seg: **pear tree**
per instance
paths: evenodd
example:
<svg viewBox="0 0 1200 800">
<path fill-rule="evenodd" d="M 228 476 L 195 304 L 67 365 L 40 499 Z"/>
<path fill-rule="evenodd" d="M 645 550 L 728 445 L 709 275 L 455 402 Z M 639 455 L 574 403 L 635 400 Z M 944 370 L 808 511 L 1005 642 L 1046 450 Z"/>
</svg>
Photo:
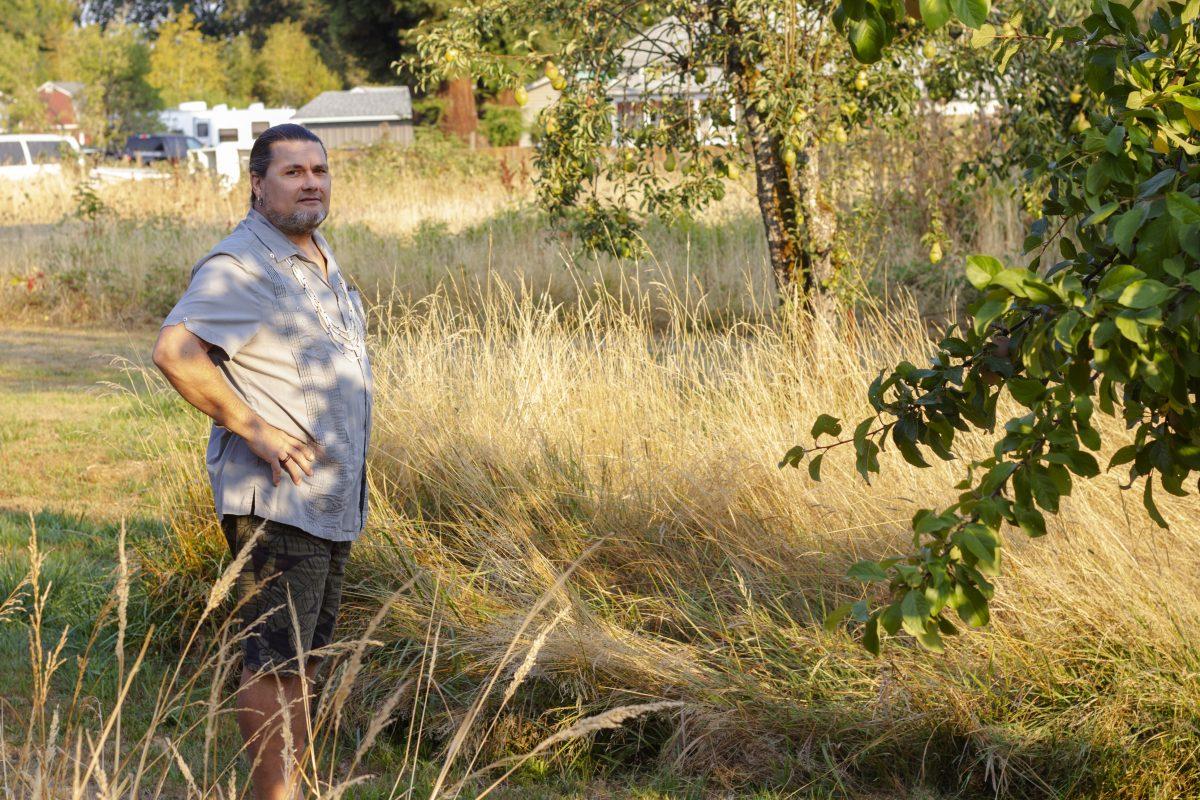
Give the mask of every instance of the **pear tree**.
<svg viewBox="0 0 1200 800">
<path fill-rule="evenodd" d="M 752 171 L 775 283 L 783 299 L 794 292 L 806 297 L 829 286 L 846 251 L 839 242 L 834 205 L 823 193 L 819 147 L 845 144 L 865 128 L 884 129 L 904 125 L 920 97 L 918 75 L 938 47 L 931 39 L 945 22 L 937 2 L 909 14 L 899 2 L 875 6 L 863 0 L 837 5 L 827 0 L 708 0 L 650 0 L 640 3 L 613 3 L 600 0 L 482 0 L 451 9 L 446 19 L 419 32 L 415 65 L 427 85 L 457 74 L 472 74 L 494 87 L 515 87 L 518 102 L 527 97 L 523 85 L 544 73 L 559 95 L 538 117 L 538 199 L 558 223 L 570 226 L 587 246 L 629 257 L 640 250 L 639 226 L 650 215 L 668 219 L 697 213 Z M 529 37 L 503 54 L 489 52 L 488 40 L 506 27 L 531 31 Z M 967 23 L 979 25 L 988 11 L 986 0 L 969 0 Z"/>
<path fill-rule="evenodd" d="M 855 564 L 850 576 L 886 587 L 884 591 L 838 609 L 826 621 L 832 628 L 850 619 L 868 649 L 877 653 L 886 638 L 906 632 L 928 649 L 940 651 L 961 622 L 970 627 L 986 626 L 1002 563 L 1002 543 L 1012 530 L 1039 538 L 1075 485 L 1118 467 L 1126 477 L 1121 489 L 1138 491 L 1147 516 L 1162 527 L 1168 524 L 1155 499 L 1163 493 L 1186 496 L 1200 468 L 1200 137 L 1200 0 L 1159 3 L 1151 11 L 1109 0 L 1093 0 L 1092 11 L 1079 25 L 1057 25 L 1047 36 L 1013 36 L 1017 47 L 1078 49 L 1082 62 L 1077 99 L 1088 111 L 1057 151 L 1030 157 L 1029 176 L 1044 179 L 1048 187 L 1040 216 L 1029 228 L 1023 260 L 1011 264 L 983 254 L 966 258 L 965 275 L 978 292 L 967 321 L 946 331 L 930 364 L 901 363 L 877 376 L 866 393 L 874 414 L 850 426 L 824 414 L 812 425 L 813 444 L 794 447 L 779 465 L 805 466 L 816 480 L 828 451 L 849 447 L 864 480 L 879 471 L 879 452 L 889 446 L 918 469 L 936 458 L 951 460 L 958 433 L 979 429 L 995 435 L 991 454 L 967 463 L 955 503 L 920 510 L 913 516 L 911 550 L 898 556 Z M 1117 417 L 1128 435 L 1102 466 L 1098 456 L 1105 443 L 1096 415 Z M 997 415 L 1001 396 L 1013 400 L 1020 411 L 1007 418 Z M 988 45 L 998 61 L 1013 44 L 995 37 Z"/>
</svg>

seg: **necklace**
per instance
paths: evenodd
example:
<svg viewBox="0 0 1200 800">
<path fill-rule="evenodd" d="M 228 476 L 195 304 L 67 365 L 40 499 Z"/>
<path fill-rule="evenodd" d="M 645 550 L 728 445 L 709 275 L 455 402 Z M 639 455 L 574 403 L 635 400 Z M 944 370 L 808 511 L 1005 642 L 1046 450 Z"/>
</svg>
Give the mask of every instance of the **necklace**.
<svg viewBox="0 0 1200 800">
<path fill-rule="evenodd" d="M 350 318 L 350 327 L 344 327 L 334 322 L 310 287 L 299 266 L 295 263 L 294 258 L 289 257 L 286 262 L 308 297 L 324 330 L 339 351 L 351 361 L 360 361 L 365 354 L 365 324 L 359 316 L 351 299 L 344 281 L 339 273 L 335 275 L 337 287 L 341 292 Z"/>
</svg>

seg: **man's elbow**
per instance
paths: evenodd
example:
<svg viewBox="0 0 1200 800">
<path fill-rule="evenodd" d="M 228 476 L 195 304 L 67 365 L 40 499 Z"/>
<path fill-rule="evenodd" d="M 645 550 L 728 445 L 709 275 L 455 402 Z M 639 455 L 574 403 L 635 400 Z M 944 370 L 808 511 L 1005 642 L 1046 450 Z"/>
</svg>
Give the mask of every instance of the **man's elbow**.
<svg viewBox="0 0 1200 800">
<path fill-rule="evenodd" d="M 165 327 L 161 330 L 151 355 L 153 364 L 163 373 L 169 375 L 186 355 L 188 341 L 192 336 L 181 323 L 173 326 Z"/>
<path fill-rule="evenodd" d="M 160 334 L 154 346 L 151 354 L 152 362 L 161 372 L 166 373 L 171 362 L 172 356 L 166 341 L 165 329 Z"/>
</svg>

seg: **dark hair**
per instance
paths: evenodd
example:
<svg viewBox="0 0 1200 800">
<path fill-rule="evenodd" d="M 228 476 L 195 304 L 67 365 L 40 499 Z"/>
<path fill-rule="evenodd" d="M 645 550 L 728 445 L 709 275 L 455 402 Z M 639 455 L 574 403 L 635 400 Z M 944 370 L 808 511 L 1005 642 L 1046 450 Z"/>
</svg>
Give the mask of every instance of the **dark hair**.
<svg viewBox="0 0 1200 800">
<path fill-rule="evenodd" d="M 320 144 L 327 157 L 327 150 L 319 137 L 307 128 L 295 123 L 284 123 L 269 128 L 259 135 L 255 140 L 252 146 L 249 159 L 249 171 L 251 175 L 265 176 L 271 162 L 271 144 L 280 141 L 311 141 Z M 253 188 L 251 188 L 250 202 L 253 207 L 256 198 Z"/>
</svg>

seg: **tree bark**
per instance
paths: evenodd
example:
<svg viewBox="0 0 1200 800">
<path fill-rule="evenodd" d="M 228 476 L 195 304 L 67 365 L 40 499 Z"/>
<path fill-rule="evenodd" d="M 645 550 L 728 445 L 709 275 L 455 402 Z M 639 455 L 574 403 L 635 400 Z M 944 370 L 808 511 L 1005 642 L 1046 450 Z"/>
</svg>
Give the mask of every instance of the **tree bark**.
<svg viewBox="0 0 1200 800">
<path fill-rule="evenodd" d="M 795 223 L 800 199 L 780 156 L 780 143 L 777 136 L 770 132 L 765 122 L 752 106 L 744 104 L 745 121 L 755 169 L 757 199 L 764 226 L 773 276 L 781 301 L 794 292 L 808 293 L 810 281 L 803 264 L 803 248 L 796 235 Z"/>
<path fill-rule="evenodd" d="M 473 80 L 465 77 L 456 77 L 447 82 L 443 94 L 447 101 L 447 106 L 441 121 L 443 130 L 459 137 L 465 142 L 470 143 L 478 125 L 478 118 L 475 101 Z"/>
<path fill-rule="evenodd" d="M 731 86 L 742 112 L 756 173 L 756 195 L 765 230 L 771 267 L 781 305 L 793 299 L 810 308 L 815 308 L 814 298 L 825 291 L 834 272 L 832 256 L 836 233 L 836 217 L 832 208 L 822 199 L 819 164 L 815 147 L 799 155 L 794 168 L 790 169 L 782 158 L 783 140 L 773 132 L 751 102 L 755 72 L 739 65 L 731 73 Z"/>
</svg>

